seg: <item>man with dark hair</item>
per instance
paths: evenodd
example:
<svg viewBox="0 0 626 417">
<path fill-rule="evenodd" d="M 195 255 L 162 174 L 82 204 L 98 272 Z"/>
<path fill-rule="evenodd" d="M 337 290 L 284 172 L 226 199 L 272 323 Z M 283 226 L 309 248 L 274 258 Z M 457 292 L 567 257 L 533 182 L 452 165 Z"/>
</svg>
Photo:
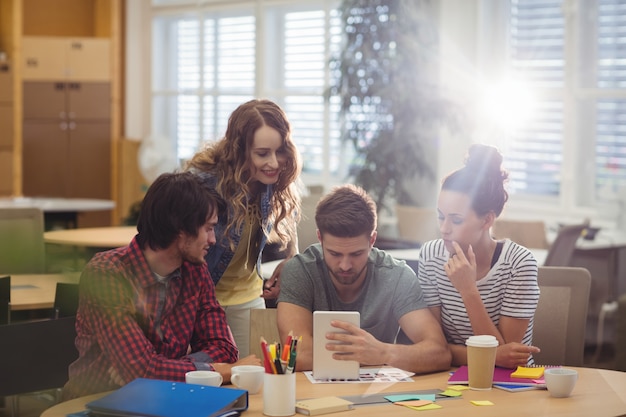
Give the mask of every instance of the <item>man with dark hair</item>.
<svg viewBox="0 0 626 417">
<path fill-rule="evenodd" d="M 64 399 L 116 389 L 138 377 L 184 381 L 186 372 L 199 369 L 214 370 L 221 373 L 225 381 L 230 381 L 230 369 L 238 358 L 238 352 L 226 322 L 224 313 L 215 297 L 214 287 L 204 260 L 209 247 L 215 243 L 214 227 L 218 216 L 217 201 L 192 173 L 167 173 L 158 177 L 148 190 L 142 203 L 137 225 L 138 233 L 128 246 L 96 254 L 85 267 L 80 279 L 80 298 L 76 321 L 78 358 L 69 368 L 69 380 L 64 389 Z M 240 363 L 260 364 L 254 355 L 241 359 Z"/>
<path fill-rule="evenodd" d="M 342 344 L 329 344 L 326 348 L 336 352 L 334 359 L 358 361 L 362 365 L 389 365 L 417 373 L 426 373 L 450 368 L 451 355 L 440 326 L 425 304 L 415 273 L 406 264 L 375 248 L 377 215 L 375 203 L 362 188 L 352 185 L 344 185 L 334 189 L 318 203 L 315 216 L 319 244 L 310 245 L 307 250 L 288 261 L 281 272 L 281 289 L 278 300 L 277 317 L 281 340 L 291 331 L 303 339 L 298 343 L 297 370 L 312 370 L 313 311 L 360 311 L 361 328 L 342 321 L 332 321 L 332 325 L 344 333 L 330 333 L 327 338 Z M 400 328 L 409 340 L 407 345 L 395 343 Z"/>
</svg>

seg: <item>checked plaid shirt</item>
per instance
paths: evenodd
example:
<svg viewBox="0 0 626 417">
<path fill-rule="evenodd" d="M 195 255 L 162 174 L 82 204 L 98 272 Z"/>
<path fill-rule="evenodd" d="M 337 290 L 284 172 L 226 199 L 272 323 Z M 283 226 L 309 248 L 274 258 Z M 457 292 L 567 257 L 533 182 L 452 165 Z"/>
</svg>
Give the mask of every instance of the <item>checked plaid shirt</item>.
<svg viewBox="0 0 626 417">
<path fill-rule="evenodd" d="M 76 323 L 77 337 L 75 342 L 80 356 L 69 368 L 69 380 L 64 388 L 63 397 L 67 399 L 99 392 L 116 389 L 138 377 L 184 381 L 186 372 L 198 369 L 212 369 L 211 363 L 234 363 L 238 358 L 238 352 L 226 321 L 224 312 L 215 298 L 214 286 L 205 265 L 196 265 L 186 262 L 163 282 L 159 281 L 151 271 L 137 242 L 135 238 L 128 246 L 96 254 L 84 269 L 80 281 L 80 299 Z"/>
</svg>

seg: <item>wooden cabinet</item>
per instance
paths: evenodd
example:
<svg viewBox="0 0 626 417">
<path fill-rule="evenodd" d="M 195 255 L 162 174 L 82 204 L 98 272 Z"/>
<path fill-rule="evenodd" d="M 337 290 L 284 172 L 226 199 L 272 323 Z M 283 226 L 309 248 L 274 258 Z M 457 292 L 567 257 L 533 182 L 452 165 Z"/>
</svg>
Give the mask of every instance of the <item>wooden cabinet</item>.
<svg viewBox="0 0 626 417">
<path fill-rule="evenodd" d="M 12 73 L 8 64 L 4 63 L 0 63 L 0 196 L 10 196 L 12 192 L 13 150 L 14 131 L 13 122 L 13 102 Z"/>
<path fill-rule="evenodd" d="M 7 91 L 0 73 L 0 195 L 27 196 L 40 195 L 116 199 L 117 191 L 118 143 L 121 136 L 121 81 L 123 0 L 0 0 L 0 50 L 4 51 L 13 65 L 12 79 L 8 82 L 12 89 Z M 114 212 L 87 214 L 84 220 L 79 219 L 79 226 L 109 225 L 118 213 Z M 5 105 L 5 92 L 11 104 Z M 9 118 L 14 122 L 10 125 L 5 123 Z"/>
<path fill-rule="evenodd" d="M 72 82 L 42 82 L 30 81 L 23 84 L 23 162 L 24 176 L 23 189 L 25 195 L 34 196 L 91 198 L 110 199 L 111 185 L 109 172 L 111 163 L 110 122 L 110 83 Z"/>
<path fill-rule="evenodd" d="M 110 61 L 110 41 L 106 39 L 94 38 L 33 37 L 23 37 L 22 42 L 22 79 L 26 81 L 37 80 L 107 81 L 111 80 Z"/>
</svg>

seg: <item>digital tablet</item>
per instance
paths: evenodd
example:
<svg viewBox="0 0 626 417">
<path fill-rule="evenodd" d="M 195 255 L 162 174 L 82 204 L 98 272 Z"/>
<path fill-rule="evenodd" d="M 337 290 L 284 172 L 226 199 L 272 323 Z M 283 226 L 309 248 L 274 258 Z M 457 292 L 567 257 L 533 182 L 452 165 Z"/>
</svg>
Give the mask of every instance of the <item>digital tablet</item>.
<svg viewBox="0 0 626 417">
<path fill-rule="evenodd" d="M 341 330 L 330 325 L 331 320 L 337 320 L 349 322 L 360 327 L 360 313 L 357 311 L 315 311 L 313 314 L 313 365 L 312 374 L 315 379 L 346 380 L 358 380 L 359 376 L 359 363 L 356 361 L 335 360 L 332 356 L 334 352 L 326 349 L 325 345 L 332 342 L 324 336 L 330 332 L 341 332 Z"/>
</svg>

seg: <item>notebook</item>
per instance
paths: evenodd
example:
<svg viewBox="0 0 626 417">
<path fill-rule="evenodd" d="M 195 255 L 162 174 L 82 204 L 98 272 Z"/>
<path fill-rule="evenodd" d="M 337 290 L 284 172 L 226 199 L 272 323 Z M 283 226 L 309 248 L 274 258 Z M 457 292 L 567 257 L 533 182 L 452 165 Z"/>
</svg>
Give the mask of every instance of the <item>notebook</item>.
<svg viewBox="0 0 626 417">
<path fill-rule="evenodd" d="M 108 395 L 87 404 L 86 406 L 93 416 L 122 416 L 131 417 L 135 416 L 150 417 L 212 417 L 219 416 L 228 411 L 245 411 L 248 407 L 248 391 L 231 388 L 207 386 L 160 380 L 138 378 Z"/>
<path fill-rule="evenodd" d="M 315 311 L 313 314 L 313 365 L 312 374 L 315 379 L 346 380 L 359 380 L 359 363 L 356 361 L 335 360 L 332 356 L 334 352 L 326 349 L 325 345 L 331 342 L 324 336 L 329 332 L 338 332 L 338 329 L 330 325 L 331 320 L 339 320 L 349 322 L 360 327 L 360 313 L 357 311 Z"/>
<path fill-rule="evenodd" d="M 536 379 L 514 378 L 510 375 L 516 370 L 498 367 L 494 367 L 493 384 L 505 384 L 525 386 L 534 386 L 540 388 L 545 387 L 545 381 L 542 379 Z M 452 374 L 448 380 L 448 384 L 468 384 L 468 369 L 465 364 Z"/>
</svg>

